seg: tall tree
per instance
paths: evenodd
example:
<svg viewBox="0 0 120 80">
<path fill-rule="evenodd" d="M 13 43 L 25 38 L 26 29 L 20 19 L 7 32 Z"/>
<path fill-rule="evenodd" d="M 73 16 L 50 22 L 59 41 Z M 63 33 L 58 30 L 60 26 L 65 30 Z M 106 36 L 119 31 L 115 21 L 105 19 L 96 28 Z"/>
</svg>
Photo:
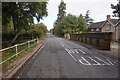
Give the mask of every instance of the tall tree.
<svg viewBox="0 0 120 80">
<path fill-rule="evenodd" d="M 69 14 L 63 18 L 57 25 L 57 26 L 58 27 L 54 26 L 54 31 L 57 35 L 62 36 L 67 33 L 75 33 L 86 32 L 87 30 L 87 26 L 86 22 L 83 17 L 82 14 L 78 17 L 74 16 L 74 15 Z"/>
<path fill-rule="evenodd" d="M 30 25 L 33 24 L 34 24 L 34 17 L 36 17 L 38 22 L 40 21 L 40 18 L 41 20 L 43 16 L 47 16 L 48 12 L 47 14 L 47 10 L 46 8 L 47 2 L 3 2 L 2 5 L 2 13 L 4 18 L 1 19 L 3 19 L 2 22 L 3 20 L 3 25 L 5 25 L 11 21 L 13 22 L 14 28 L 15 37 L 13 39 L 10 43 L 9 46 L 11 46 L 19 35 L 21 30 L 23 29 L 27 29 L 25 30 L 29 29 Z"/>
<path fill-rule="evenodd" d="M 80 32 L 86 32 L 87 30 L 87 24 L 82 15 L 81 13 L 80 16 L 78 18 L 78 27 Z"/>
<path fill-rule="evenodd" d="M 115 5 L 111 4 L 111 8 L 114 9 L 113 14 L 114 12 L 114 17 L 119 17 L 120 19 L 120 0 L 118 0 L 118 1 L 117 5 Z"/>
<path fill-rule="evenodd" d="M 94 20 L 91 18 L 90 18 L 89 14 L 90 16 L 90 11 L 88 9 L 84 17 L 84 18 L 87 23 L 88 27 L 92 24 Z"/>
<path fill-rule="evenodd" d="M 57 7 L 59 8 L 57 16 L 58 16 L 56 21 L 54 22 L 54 26 L 53 33 L 57 35 L 59 35 L 61 31 L 60 30 L 62 29 L 59 24 L 60 24 L 61 20 L 66 16 L 66 11 L 65 13 L 66 7 L 66 5 L 63 0 L 61 0 L 61 2 L 59 6 Z"/>
<path fill-rule="evenodd" d="M 66 14 L 65 9 L 66 11 L 66 5 L 63 0 L 61 0 L 61 2 L 59 6 L 59 10 L 57 16 L 58 16 L 57 21 L 60 21 Z"/>
</svg>

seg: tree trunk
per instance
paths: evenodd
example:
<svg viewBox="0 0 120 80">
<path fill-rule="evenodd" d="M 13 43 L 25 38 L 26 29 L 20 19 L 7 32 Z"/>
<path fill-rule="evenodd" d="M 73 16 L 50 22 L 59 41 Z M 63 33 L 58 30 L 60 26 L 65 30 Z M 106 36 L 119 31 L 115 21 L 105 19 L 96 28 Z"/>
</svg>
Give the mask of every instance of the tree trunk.
<svg viewBox="0 0 120 80">
<path fill-rule="evenodd" d="M 9 42 L 8 46 L 12 46 L 12 45 L 15 41 L 19 35 L 21 33 L 16 33 L 14 38 L 13 38 L 11 42 L 10 40 L 10 44 Z"/>
</svg>

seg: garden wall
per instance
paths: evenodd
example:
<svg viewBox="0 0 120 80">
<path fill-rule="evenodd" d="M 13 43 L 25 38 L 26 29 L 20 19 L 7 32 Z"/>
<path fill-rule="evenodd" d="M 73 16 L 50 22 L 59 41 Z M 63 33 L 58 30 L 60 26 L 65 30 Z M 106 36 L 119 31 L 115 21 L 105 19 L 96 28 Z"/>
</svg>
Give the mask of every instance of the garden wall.
<svg viewBox="0 0 120 80">
<path fill-rule="evenodd" d="M 100 33 L 88 33 L 74 34 L 70 34 L 70 39 L 79 41 L 87 44 L 92 45 L 97 48 L 101 49 L 110 50 L 111 41 L 112 37 L 112 33 L 111 32 L 107 33 L 102 33 L 104 32 Z"/>
</svg>

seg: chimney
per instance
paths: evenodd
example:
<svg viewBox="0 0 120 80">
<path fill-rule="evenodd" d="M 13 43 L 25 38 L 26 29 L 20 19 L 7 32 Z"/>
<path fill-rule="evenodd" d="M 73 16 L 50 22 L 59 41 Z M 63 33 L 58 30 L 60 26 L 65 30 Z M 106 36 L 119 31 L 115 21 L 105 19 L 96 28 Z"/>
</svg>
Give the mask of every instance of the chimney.
<svg viewBox="0 0 120 80">
<path fill-rule="evenodd" d="M 111 20 L 109 19 L 111 19 L 110 15 L 107 15 L 107 19 Z"/>
</svg>

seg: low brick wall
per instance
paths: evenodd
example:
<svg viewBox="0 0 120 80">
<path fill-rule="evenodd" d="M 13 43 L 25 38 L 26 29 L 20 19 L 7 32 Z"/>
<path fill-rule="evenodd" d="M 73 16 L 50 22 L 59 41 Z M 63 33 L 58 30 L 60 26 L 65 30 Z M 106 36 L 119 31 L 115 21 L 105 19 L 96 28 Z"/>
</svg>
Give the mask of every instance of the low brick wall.
<svg viewBox="0 0 120 80">
<path fill-rule="evenodd" d="M 81 42 L 82 42 L 95 46 L 97 48 L 101 49 L 110 50 L 111 41 L 112 37 L 112 33 L 111 32 L 109 33 L 89 33 L 75 34 L 70 34 L 70 39 L 77 40 Z"/>
</svg>

